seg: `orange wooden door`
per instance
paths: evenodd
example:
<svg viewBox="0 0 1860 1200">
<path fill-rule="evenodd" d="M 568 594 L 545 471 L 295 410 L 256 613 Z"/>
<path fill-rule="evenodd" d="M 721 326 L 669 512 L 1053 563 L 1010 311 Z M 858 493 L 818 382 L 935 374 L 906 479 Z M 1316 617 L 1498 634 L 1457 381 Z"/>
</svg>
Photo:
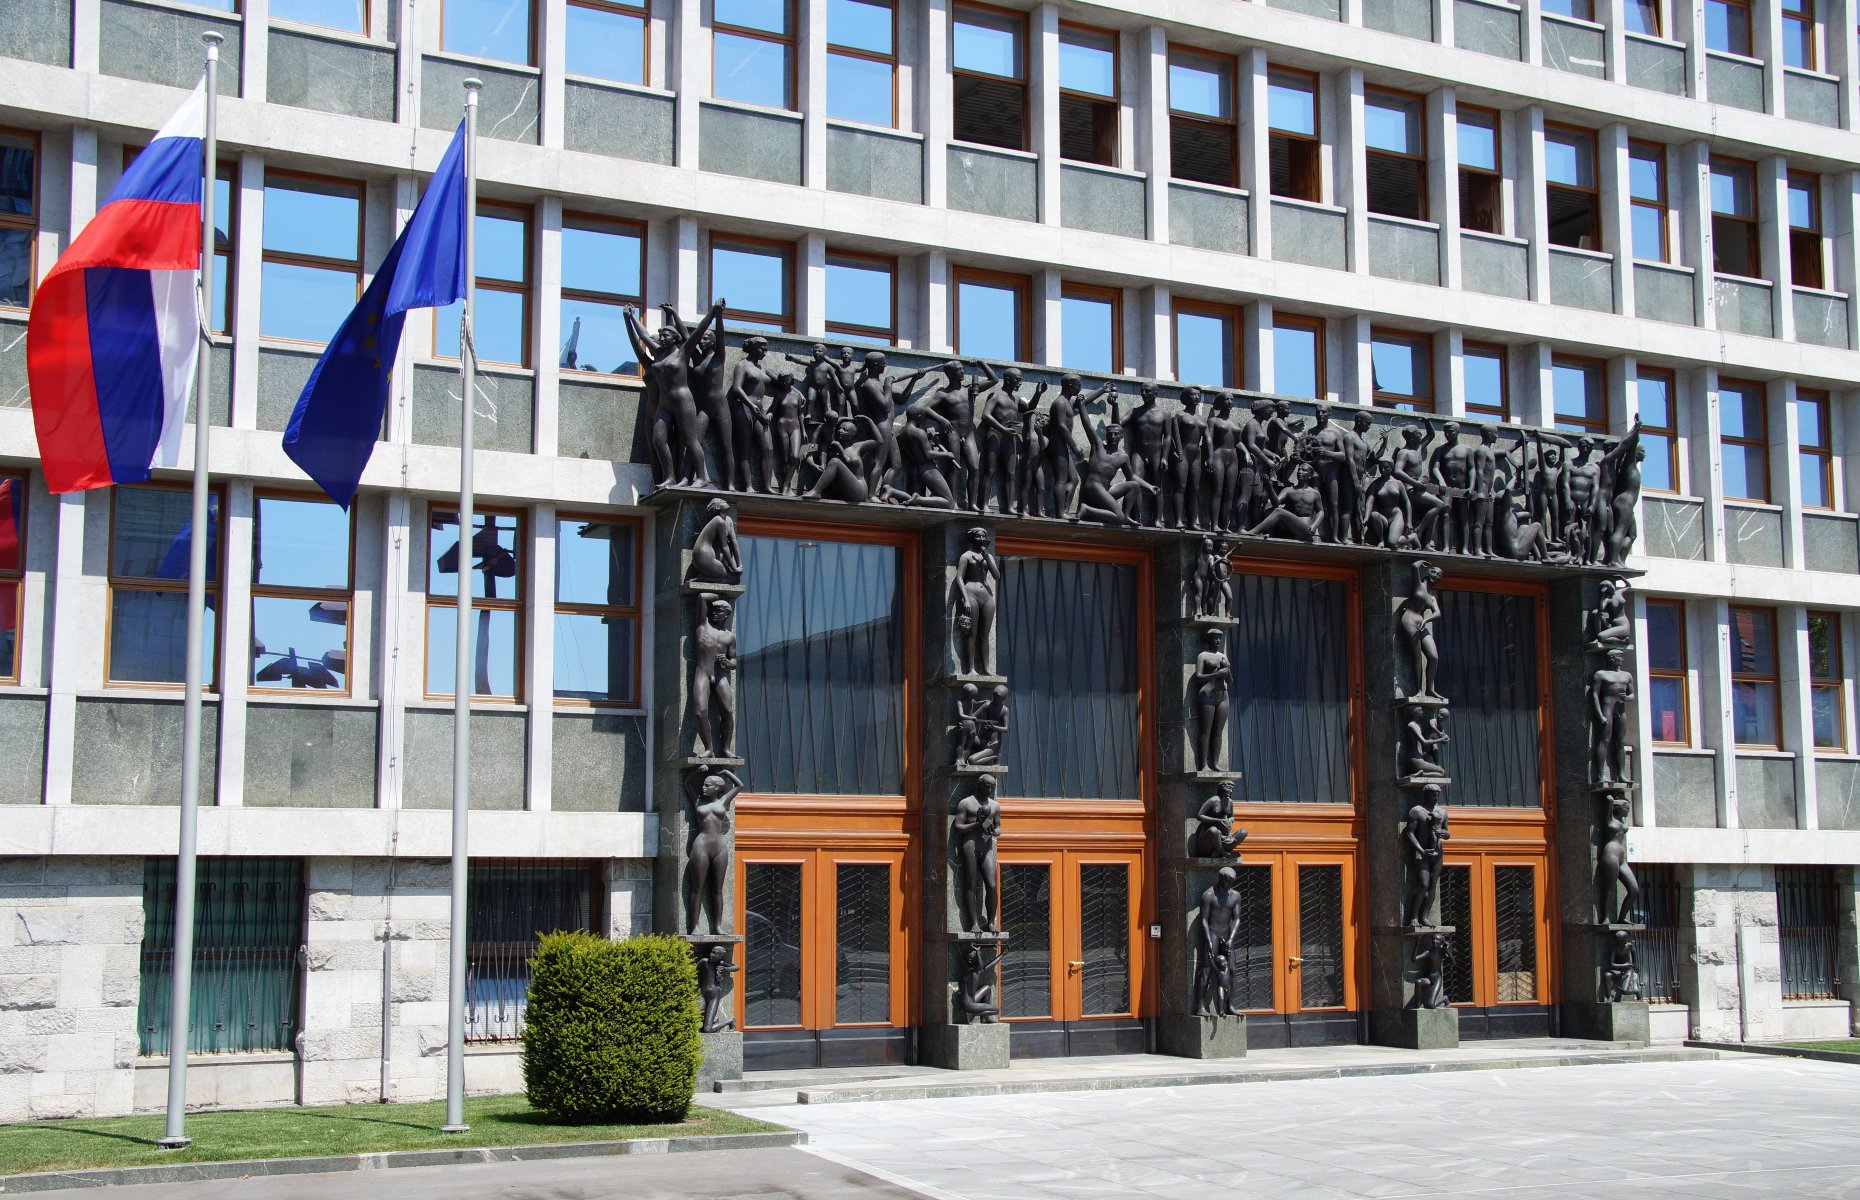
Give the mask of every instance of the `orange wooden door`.
<svg viewBox="0 0 1860 1200">
<path fill-rule="evenodd" d="M 1022 851 L 1003 855 L 1002 924 L 1012 935 L 1003 962 L 1004 1017 L 1008 1020 L 1084 1021 L 1141 1016 L 1146 1010 L 1149 963 L 1144 856 L 1140 850 Z"/>
</svg>

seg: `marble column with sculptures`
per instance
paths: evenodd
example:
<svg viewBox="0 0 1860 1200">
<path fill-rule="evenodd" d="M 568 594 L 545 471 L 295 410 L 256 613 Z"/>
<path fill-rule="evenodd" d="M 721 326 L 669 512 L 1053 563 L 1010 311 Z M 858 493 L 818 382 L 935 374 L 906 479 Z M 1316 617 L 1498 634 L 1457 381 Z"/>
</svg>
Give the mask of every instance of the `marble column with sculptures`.
<svg viewBox="0 0 1860 1200">
<path fill-rule="evenodd" d="M 991 527 L 956 520 L 927 527 L 923 547 L 924 724 L 923 905 L 924 954 L 920 1061 L 947 1069 L 1001 1069 L 1009 1066 L 1009 1026 L 1001 1022 L 1000 963 L 1008 949 L 1008 935 L 1001 930 L 997 845 L 1001 830 L 1000 790 L 1010 767 L 1003 743 L 1013 715 L 1010 685 L 999 669 L 998 620 L 1000 569 Z"/>
</svg>

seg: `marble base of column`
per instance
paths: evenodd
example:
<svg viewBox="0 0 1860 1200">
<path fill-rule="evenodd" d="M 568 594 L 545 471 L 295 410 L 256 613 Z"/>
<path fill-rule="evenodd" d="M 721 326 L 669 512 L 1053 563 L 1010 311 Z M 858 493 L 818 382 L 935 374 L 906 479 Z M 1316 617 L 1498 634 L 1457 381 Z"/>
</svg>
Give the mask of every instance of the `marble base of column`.
<svg viewBox="0 0 1860 1200">
<path fill-rule="evenodd" d="M 1561 1006 L 1563 1036 L 1569 1037 L 1629 1043 L 1644 1046 L 1650 1041 L 1649 1006 L 1641 999 L 1595 1003 L 1566 1003 Z"/>
<path fill-rule="evenodd" d="M 1190 1059 L 1237 1059 L 1247 1055 L 1247 1032 L 1245 1016 L 1197 1016 L 1189 1014 L 1165 1013 L 1156 1019 L 1158 1050 L 1161 1054 Z"/>
<path fill-rule="evenodd" d="M 949 1070 L 990 1070 L 1007 1069 L 1010 1065 L 1009 1042 L 1010 1025 L 1003 1023 L 978 1023 L 967 1024 L 933 1024 L 922 1027 L 919 1032 L 919 1052 L 923 1064 Z"/>
<path fill-rule="evenodd" d="M 1458 1011 L 1449 1006 L 1438 1008 L 1377 1009 L 1371 1012 L 1371 1041 L 1375 1044 L 1411 1049 L 1430 1050 L 1457 1048 L 1459 1044 Z"/>
<path fill-rule="evenodd" d="M 736 1080 L 743 1078 L 743 1035 L 739 1030 L 730 1029 L 700 1034 L 701 1048 L 701 1060 L 698 1075 L 700 1085 L 721 1080 Z"/>
</svg>

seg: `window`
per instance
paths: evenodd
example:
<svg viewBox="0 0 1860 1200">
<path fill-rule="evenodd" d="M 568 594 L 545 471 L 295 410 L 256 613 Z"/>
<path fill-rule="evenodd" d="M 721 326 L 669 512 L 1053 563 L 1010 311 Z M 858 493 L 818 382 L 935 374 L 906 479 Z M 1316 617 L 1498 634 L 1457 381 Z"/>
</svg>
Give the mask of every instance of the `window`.
<svg viewBox="0 0 1860 1200">
<path fill-rule="evenodd" d="M 1840 893 L 1848 877 L 1846 868 L 1780 866 L 1776 868 L 1778 931 L 1782 962 L 1782 994 L 1784 1001 L 1836 999 L 1841 987 L 1838 948 L 1842 934 Z"/>
<path fill-rule="evenodd" d="M 297 953 L 303 941 L 306 900 L 302 859 L 281 857 L 238 858 L 203 856 L 197 860 L 195 933 L 187 1050 L 191 1053 L 292 1051 L 299 1026 L 298 1003 L 304 969 Z M 143 899 L 144 919 L 141 947 L 137 1027 L 139 1055 L 166 1055 L 170 1051 L 177 869 L 173 857 L 144 859 Z"/>
<path fill-rule="evenodd" d="M 1268 109 L 1270 188 L 1272 195 L 1317 202 L 1323 198 L 1320 161 L 1321 139 L 1318 109 L 1318 78 L 1314 75 L 1282 69 L 1271 69 L 1268 78 Z"/>
<path fill-rule="evenodd" d="M 1169 49 L 1169 84 L 1171 173 L 1174 178 L 1228 187 L 1238 184 L 1238 126 L 1235 101 L 1235 64 L 1231 58 L 1173 47 Z"/>
<path fill-rule="evenodd" d="M 256 689 L 349 691 L 349 672 L 353 514 L 324 499 L 298 495 L 260 495 L 254 499 L 252 566 L 251 686 Z"/>
<path fill-rule="evenodd" d="M 1629 187 L 1631 204 L 1630 225 L 1633 257 L 1643 260 L 1665 262 L 1669 257 L 1668 198 L 1664 147 L 1649 143 L 1629 142 Z"/>
<path fill-rule="evenodd" d="M 1718 390 L 1724 499 L 1767 502 L 1769 498 L 1767 404 L 1762 384 L 1721 380 Z"/>
<path fill-rule="evenodd" d="M 1539 677 L 1543 606 L 1532 594 L 1444 588 L 1439 592 L 1441 619 L 1439 690 L 1454 699 L 1449 742 L 1441 746 L 1440 765 L 1454 781 L 1455 803 L 1468 806 L 1526 808 L 1543 804 L 1543 694 Z"/>
<path fill-rule="evenodd" d="M 1689 745 L 1691 740 L 1689 725 L 1689 688 L 1686 609 L 1682 601 L 1647 600 L 1645 610 L 1645 631 L 1648 661 L 1648 702 L 1653 740 L 1658 744 Z"/>
<path fill-rule="evenodd" d="M 481 201 L 476 216 L 476 285 L 474 297 L 474 349 L 479 362 L 529 366 L 530 242 L 530 214 L 527 209 Z M 459 351 L 459 321 L 463 301 L 435 310 L 435 352 L 438 357 L 457 358 Z"/>
<path fill-rule="evenodd" d="M 794 246 L 788 243 L 713 235 L 710 242 L 710 296 L 727 301 L 726 315 L 734 327 L 769 332 L 787 332 L 793 328 L 794 271 L 793 266 Z"/>
<path fill-rule="evenodd" d="M 23 574 L 26 561 L 26 515 L 25 502 L 26 480 L 21 474 L 0 474 L 0 682 L 18 683 L 20 676 L 18 634 L 23 594 Z"/>
<path fill-rule="evenodd" d="M 181 684 L 185 681 L 187 597 L 192 541 L 191 494 L 187 488 L 145 484 L 113 488 L 110 559 L 111 602 L 107 678 L 112 683 Z M 202 645 L 202 676 L 205 687 L 217 687 L 216 620 L 220 557 L 219 534 L 220 494 L 209 493 L 206 598 Z"/>
<path fill-rule="evenodd" d="M 469 564 L 475 634 L 473 695 L 511 700 L 520 699 L 524 564 L 521 556 L 525 543 L 522 515 L 512 512 L 478 511 L 475 516 Z M 451 697 L 455 684 L 458 579 L 461 563 L 457 511 L 435 507 L 431 511 L 428 545 L 426 673 L 425 689 L 429 698 Z"/>
<path fill-rule="evenodd" d="M 1733 606 L 1730 610 L 1734 734 L 1737 745 L 1780 749 L 1779 692 L 1774 609 Z"/>
<path fill-rule="evenodd" d="M 1249 680 L 1246 687 L 1234 689 L 1228 729 L 1232 768 L 1240 773 L 1235 798 L 1242 803 L 1278 802 L 1347 804 L 1352 802 L 1352 616 L 1356 597 L 1347 576 L 1315 578 L 1235 572 L 1233 580 L 1239 624 L 1232 630 L 1230 656 L 1237 677 Z"/>
<path fill-rule="evenodd" d="M 1274 378 L 1272 389 L 1278 395 L 1321 400 L 1327 394 L 1325 383 L 1325 332 L 1323 319 L 1274 313 L 1272 334 Z"/>
<path fill-rule="evenodd" d="M 1549 240 L 1552 244 L 1592 250 L 1602 249 L 1595 137 L 1592 133 L 1548 125 L 1545 132 L 1546 198 Z"/>
<path fill-rule="evenodd" d="M 1749 164 L 1713 159 L 1710 169 L 1710 183 L 1714 269 L 1718 273 L 1757 278 L 1761 273 L 1753 169 Z"/>
<path fill-rule="evenodd" d="M 532 0 L 441 0 L 441 50 L 448 52 L 533 66 Z"/>
<path fill-rule="evenodd" d="M 1807 613 L 1811 688 L 1811 713 L 1813 742 L 1815 749 L 1845 750 L 1844 691 L 1844 673 L 1840 615 L 1835 612 L 1812 612 Z"/>
<path fill-rule="evenodd" d="M 896 14 L 891 0 L 827 0 L 827 115 L 832 118 L 888 127 L 896 124 Z"/>
<path fill-rule="evenodd" d="M 1644 489 L 1675 493 L 1678 489 L 1678 451 L 1675 416 L 1675 377 L 1671 371 L 1642 367 L 1637 370 L 1636 389 L 1638 412 L 1642 423 L 1641 443 L 1646 455 L 1642 464 L 1642 478 Z"/>
<path fill-rule="evenodd" d="M 640 624 L 638 523 L 632 519 L 613 516 L 563 515 L 557 519 L 555 611 L 553 627 L 555 699 L 600 704 L 637 705 L 640 696 L 638 647 Z"/>
<path fill-rule="evenodd" d="M 1797 287 L 1821 289 L 1825 284 L 1819 177 L 1812 175 L 1790 173 L 1787 184 L 1791 283 Z"/>
<path fill-rule="evenodd" d="M 1505 346 L 1467 343 L 1463 346 L 1462 363 L 1465 393 L 1464 408 L 1468 414 L 1490 417 L 1502 421 L 1509 420 L 1508 355 Z"/>
<path fill-rule="evenodd" d="M 955 271 L 955 354 L 1009 361 L 1024 361 L 1030 357 L 1029 314 L 1029 283 L 1025 277 L 961 268 Z"/>
<path fill-rule="evenodd" d="M 367 0 L 272 0 L 268 11 L 271 20 L 284 20 L 333 28 L 365 36 L 369 33 L 369 16 Z"/>
<path fill-rule="evenodd" d="M 1603 366 L 1600 362 L 1556 356 L 1552 360 L 1553 423 L 1555 428 L 1605 435 L 1608 425 Z"/>
<path fill-rule="evenodd" d="M 1541 12 L 1585 21 L 1594 21 L 1594 14 L 1591 0 L 1544 0 Z"/>
<path fill-rule="evenodd" d="M 1061 158 L 1116 167 L 1119 157 L 1118 64 L 1115 33 L 1062 24 L 1059 42 L 1059 126 Z"/>
<path fill-rule="evenodd" d="M 260 311 L 260 331 L 263 336 L 322 343 L 329 340 L 358 301 L 361 278 L 362 184 L 268 171 L 264 191 Z"/>
<path fill-rule="evenodd" d="M 35 255 L 38 212 L 37 199 L 37 136 L 28 133 L 0 130 L 0 306 L 27 308 L 36 284 Z"/>
<path fill-rule="evenodd" d="M 1456 121 L 1460 222 L 1463 229 L 1497 234 L 1503 232 L 1502 209 L 1503 188 L 1501 146 L 1498 113 L 1462 105 L 1458 110 Z"/>
<path fill-rule="evenodd" d="M 953 13 L 953 137 L 957 140 L 1021 150 L 1027 149 L 1028 96 L 1025 63 L 1026 24 L 1024 14 L 959 4 Z"/>
<path fill-rule="evenodd" d="M 1368 209 L 1373 212 L 1419 220 L 1428 219 L 1427 158 L 1424 130 L 1424 105 L 1421 97 L 1371 89 L 1365 92 L 1365 165 Z"/>
<path fill-rule="evenodd" d="M 1061 326 L 1062 360 L 1067 370 L 1111 375 L 1121 373 L 1122 294 L 1119 290 L 1067 283 L 1061 289 Z"/>
<path fill-rule="evenodd" d="M 1704 0 L 1706 49 L 1747 57 L 1752 54 L 1752 25 L 1748 0 Z"/>
<path fill-rule="evenodd" d="M 896 260 L 888 258 L 830 251 L 826 258 L 826 334 L 851 340 L 890 344 L 896 341 Z"/>
<path fill-rule="evenodd" d="M 1175 377 L 1181 383 L 1218 387 L 1239 386 L 1242 372 L 1240 333 L 1241 321 L 1239 310 L 1230 306 L 1176 299 L 1173 305 Z"/>
<path fill-rule="evenodd" d="M 1829 393 L 1798 388 L 1794 401 L 1797 430 L 1799 470 L 1801 478 L 1801 498 L 1804 507 L 1826 509 L 1834 507 L 1833 463 L 1829 423 L 1830 399 Z"/>
<path fill-rule="evenodd" d="M 712 97 L 782 109 L 794 109 L 794 27 L 791 0 L 713 0 L 712 17 L 713 78 Z"/>
<path fill-rule="evenodd" d="M 623 321 L 624 305 L 640 306 L 644 288 L 645 229 L 640 224 L 566 213 L 562 221 L 560 327 L 564 341 L 557 361 L 561 369 L 616 374 L 637 374 L 639 370 Z"/>
<path fill-rule="evenodd" d="M 474 1042 L 512 1042 L 522 1038 L 532 960 L 537 949 L 538 931 L 603 931 L 605 887 L 599 863 L 591 860 L 492 859 L 471 859 L 468 867 L 467 960 L 465 1008 L 465 1039 Z"/>
<path fill-rule="evenodd" d="M 1418 412 L 1431 412 L 1435 409 L 1431 368 L 1432 343 L 1428 336 L 1372 329 L 1371 343 L 1373 402 L 1378 406 Z"/>
<path fill-rule="evenodd" d="M 1814 71 L 1818 64 L 1818 25 L 1814 0 L 1781 0 L 1782 18 L 1782 52 L 1785 66 Z"/>
<path fill-rule="evenodd" d="M 1663 21 L 1660 0 L 1626 0 L 1624 8 L 1624 24 L 1627 32 L 1653 37 L 1662 37 Z"/>
<path fill-rule="evenodd" d="M 566 9 L 564 37 L 565 71 L 571 74 L 624 83 L 647 84 L 648 13 L 645 4 L 621 0 L 571 0 Z"/>
</svg>

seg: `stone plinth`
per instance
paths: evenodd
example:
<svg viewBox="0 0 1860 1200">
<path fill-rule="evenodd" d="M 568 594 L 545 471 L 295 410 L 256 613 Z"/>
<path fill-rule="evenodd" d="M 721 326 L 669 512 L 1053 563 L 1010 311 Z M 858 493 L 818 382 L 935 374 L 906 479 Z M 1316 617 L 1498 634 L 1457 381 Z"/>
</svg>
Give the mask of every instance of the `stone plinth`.
<svg viewBox="0 0 1860 1200">
<path fill-rule="evenodd" d="M 926 1065 L 955 1070 L 1001 1070 L 1010 1066 L 1008 1023 L 977 1023 L 967 1024 L 933 1024 L 922 1027 L 918 1034 L 921 1059 Z"/>
<path fill-rule="evenodd" d="M 701 1056 L 698 1078 L 700 1084 L 721 1080 L 740 1080 L 743 1075 L 743 1035 L 739 1030 L 729 1029 L 700 1034 Z"/>
<path fill-rule="evenodd" d="M 1409 1008 L 1398 1010 L 1376 1009 L 1371 1013 L 1371 1037 L 1376 1044 L 1423 1050 L 1456 1048 L 1459 1044 L 1457 1011 L 1451 1007 L 1432 1008 Z"/>
<path fill-rule="evenodd" d="M 1612 1002 L 1582 1003 L 1566 1003 L 1561 1007 L 1564 1036 L 1647 1045 L 1650 1038 L 1648 1005 L 1639 999 Z"/>
<path fill-rule="evenodd" d="M 1242 1016 L 1196 1016 L 1192 1014 L 1168 1014 L 1157 1018 L 1158 1049 L 1163 1054 L 1192 1059 L 1232 1059 L 1245 1057 L 1247 1050 L 1246 1019 Z"/>
</svg>

